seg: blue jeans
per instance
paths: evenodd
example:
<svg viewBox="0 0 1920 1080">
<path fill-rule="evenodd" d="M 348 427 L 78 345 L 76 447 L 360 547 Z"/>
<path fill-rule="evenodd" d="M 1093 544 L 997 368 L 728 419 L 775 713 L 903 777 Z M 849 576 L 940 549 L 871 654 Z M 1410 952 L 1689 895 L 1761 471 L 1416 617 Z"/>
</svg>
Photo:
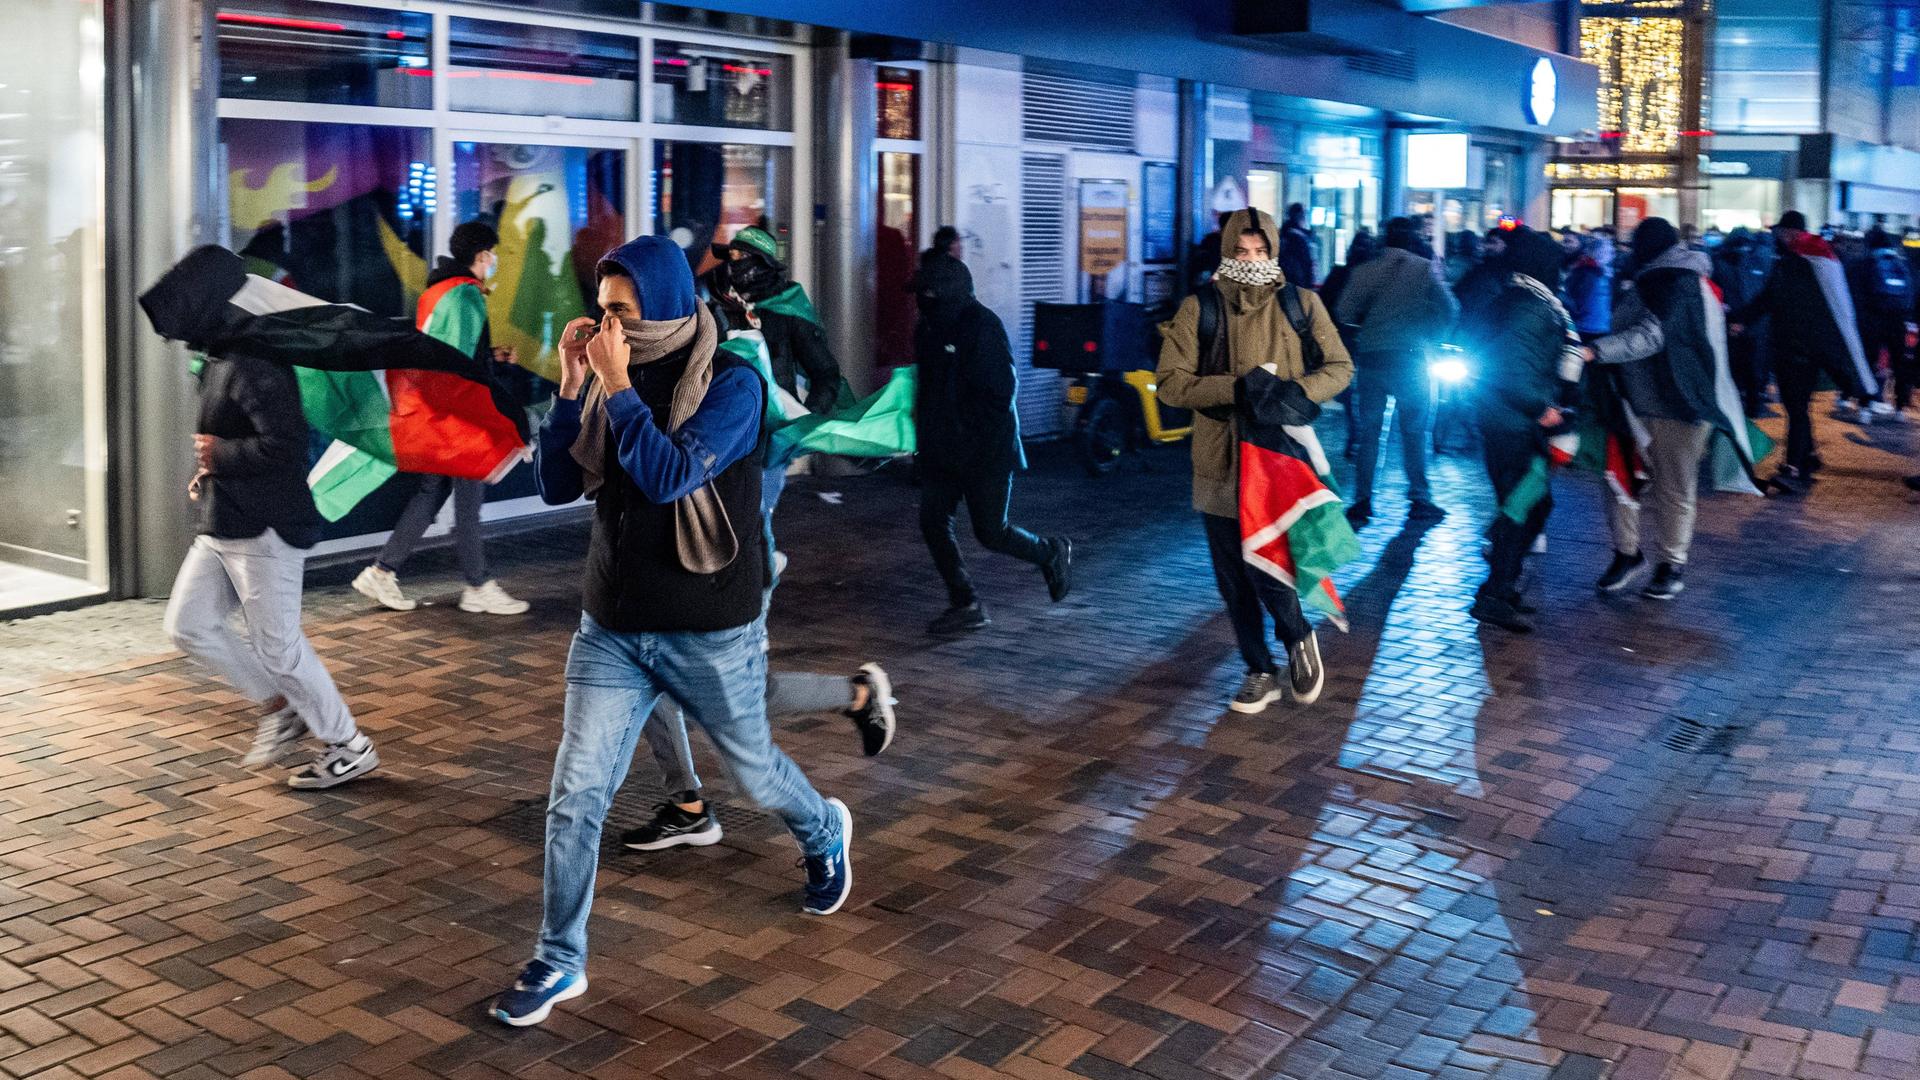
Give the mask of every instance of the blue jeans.
<svg viewBox="0 0 1920 1080">
<path fill-rule="evenodd" d="M 536 957 L 565 971 L 585 970 L 586 936 L 603 824 L 614 795 L 623 783 L 643 728 L 661 696 L 669 696 L 704 728 L 739 788 L 757 804 L 780 815 L 806 856 L 828 855 L 841 843 L 840 819 L 790 759 L 772 741 L 765 710 L 766 677 L 762 620 L 717 633 L 620 633 L 606 630 L 584 613 L 568 657 L 564 731 L 555 762 L 546 826 L 543 923 Z"/>
</svg>

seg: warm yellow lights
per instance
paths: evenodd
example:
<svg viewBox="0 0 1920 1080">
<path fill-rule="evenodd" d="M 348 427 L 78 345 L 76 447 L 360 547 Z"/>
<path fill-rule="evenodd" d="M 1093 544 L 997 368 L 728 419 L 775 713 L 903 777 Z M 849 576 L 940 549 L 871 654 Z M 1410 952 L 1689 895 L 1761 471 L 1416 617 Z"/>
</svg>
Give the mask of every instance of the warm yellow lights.
<svg viewBox="0 0 1920 1080">
<path fill-rule="evenodd" d="M 1673 181 L 1677 175 L 1677 167 L 1667 163 L 1629 163 L 1598 161 L 1563 161 L 1546 164 L 1545 171 L 1547 179 L 1561 181 L 1589 181 L 1612 182 L 1648 181 Z"/>
<path fill-rule="evenodd" d="M 1683 19 L 1658 17 L 1599 17 L 1580 20 L 1581 58 L 1598 67 L 1601 76 L 1597 116 L 1605 137 L 1616 138 L 1619 150 L 1625 153 L 1668 153 L 1676 148 L 1682 127 L 1685 24 Z"/>
</svg>

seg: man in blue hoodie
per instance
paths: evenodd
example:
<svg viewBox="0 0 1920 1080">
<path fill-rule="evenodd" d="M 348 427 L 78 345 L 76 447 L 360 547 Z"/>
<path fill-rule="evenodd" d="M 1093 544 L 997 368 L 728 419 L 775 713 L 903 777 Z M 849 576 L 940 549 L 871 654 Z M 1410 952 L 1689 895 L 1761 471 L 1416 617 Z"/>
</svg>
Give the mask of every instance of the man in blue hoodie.
<svg viewBox="0 0 1920 1080">
<path fill-rule="evenodd" d="M 762 381 L 752 367 L 718 348 L 714 320 L 698 301 L 685 255 L 666 237 L 642 237 L 609 253 L 597 267 L 601 323 L 578 319 L 563 331 L 561 386 L 537 444 L 536 477 L 543 500 L 560 505 L 585 496 L 595 503 L 580 622 L 568 656 L 564 731 L 556 758 L 547 817 L 543 924 L 535 957 L 492 1007 L 493 1016 L 516 1027 L 540 1023 L 557 1003 L 585 993 L 586 931 L 604 819 L 651 713 L 664 695 L 671 698 L 707 732 L 736 783 L 753 801 L 781 816 L 799 844 L 807 873 L 803 911 L 823 916 L 838 911 L 850 893 L 852 816 L 843 802 L 822 797 L 772 740 L 766 714 L 763 609 L 766 563 L 760 514 Z"/>
</svg>

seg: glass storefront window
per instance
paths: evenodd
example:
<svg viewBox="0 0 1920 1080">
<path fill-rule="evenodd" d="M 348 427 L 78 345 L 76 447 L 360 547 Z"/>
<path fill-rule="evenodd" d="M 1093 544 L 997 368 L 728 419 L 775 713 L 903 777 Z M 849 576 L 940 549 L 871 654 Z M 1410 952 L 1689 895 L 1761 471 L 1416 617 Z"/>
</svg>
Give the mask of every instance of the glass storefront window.
<svg viewBox="0 0 1920 1080">
<path fill-rule="evenodd" d="M 658 123 L 719 127 L 789 130 L 791 126 L 789 57 L 782 55 L 757 53 L 727 46 L 714 46 L 656 40 L 652 74 L 653 118 Z"/>
<path fill-rule="evenodd" d="M 1703 228 L 1716 228 L 1724 232 L 1741 227 L 1758 230 L 1767 228 L 1777 219 L 1781 210 L 1781 181 L 1767 178 L 1717 178 L 1709 181 L 1706 205 L 1702 210 Z"/>
<path fill-rule="evenodd" d="M 222 98 L 427 109 L 432 106 L 430 43 L 431 15 L 287 0 L 247 0 L 223 5 L 216 15 Z"/>
<path fill-rule="evenodd" d="M 103 35 L 100 4 L 10 3 L 0 6 L 0 36 L 12 49 L 0 78 L 0 313 L 0 487 L 0 610 L 99 594 L 106 587 L 103 249 L 102 215 L 104 194 Z"/>
<path fill-rule="evenodd" d="M 920 71 L 916 69 L 883 66 L 878 69 L 876 81 L 877 101 L 877 116 L 876 137 L 883 139 L 904 140 L 919 140 Z"/>
<path fill-rule="evenodd" d="M 431 221 L 438 204 L 428 132 L 424 129 L 228 118 L 219 125 L 219 148 L 227 181 L 229 244 L 248 260 L 250 272 L 281 281 L 329 302 L 349 302 L 386 315 L 409 316 L 425 282 Z"/>
<path fill-rule="evenodd" d="M 491 340 L 496 346 L 512 346 L 521 366 L 549 380 L 558 381 L 558 334 L 572 318 L 597 313 L 595 267 L 603 254 L 630 238 L 625 215 L 627 154 L 621 150 L 571 146 L 456 141 L 450 209 L 459 222 L 481 220 L 493 226 L 500 235 L 499 262 L 489 298 Z M 541 387 L 540 399 L 552 391 Z"/>
<path fill-rule="evenodd" d="M 660 141 L 655 143 L 654 180 L 654 218 L 656 231 L 667 234 L 686 252 L 697 274 L 711 264 L 710 244 L 726 243 L 743 227 L 756 224 L 770 231 L 786 245 L 788 238 L 791 156 L 787 149 L 758 145 Z"/>
<path fill-rule="evenodd" d="M 638 81 L 639 51 L 637 38 L 549 27 L 452 18 L 449 25 L 449 102 L 455 110 L 532 115 L 549 115 L 616 120 L 638 120 Z"/>
<path fill-rule="evenodd" d="M 652 18 L 655 23 L 686 26 L 753 37 L 790 39 L 796 36 L 796 26 L 792 22 L 755 16 L 740 15 L 682 5 L 654 4 Z M 571 0 L 577 3 L 591 0 Z"/>
<path fill-rule="evenodd" d="M 1678 192 L 1671 188 L 1623 188 L 1618 189 L 1616 203 L 1617 219 L 1615 223 L 1622 237 L 1629 236 L 1640 222 L 1650 217 L 1660 217 L 1672 222 L 1678 222 Z"/>
<path fill-rule="evenodd" d="M 915 267 L 919 233 L 917 207 L 919 154 L 900 152 L 879 153 L 879 220 L 875 235 L 875 363 L 884 368 L 912 363 L 915 301 L 909 286 Z"/>
<path fill-rule="evenodd" d="M 1550 196 L 1550 227 L 1554 229 L 1569 229 L 1590 230 L 1614 224 L 1614 194 L 1608 189 L 1554 189 Z"/>
</svg>

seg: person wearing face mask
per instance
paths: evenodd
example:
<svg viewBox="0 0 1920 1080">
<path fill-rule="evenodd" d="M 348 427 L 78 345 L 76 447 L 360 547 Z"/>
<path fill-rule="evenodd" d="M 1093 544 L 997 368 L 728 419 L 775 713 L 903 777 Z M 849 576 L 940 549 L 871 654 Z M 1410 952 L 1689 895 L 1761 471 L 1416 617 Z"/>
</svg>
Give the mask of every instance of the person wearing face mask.
<svg viewBox="0 0 1920 1080">
<path fill-rule="evenodd" d="M 563 732 L 555 761 L 546 825 L 543 923 L 534 957 L 489 1011 L 513 1027 L 541 1023 L 556 1004 L 586 992 L 587 932 L 603 824 L 656 704 L 669 697 L 706 731 L 739 790 L 784 821 L 801 850 L 806 880 L 802 911 L 819 916 L 837 912 L 850 896 L 852 817 L 843 801 L 823 797 L 772 739 L 767 719 L 764 595 L 767 570 L 759 512 L 764 383 L 751 364 L 719 346 L 714 319 L 696 297 L 691 270 L 681 250 L 666 237 L 643 236 L 608 253 L 597 266 L 600 324 L 577 319 L 562 331 L 562 386 L 536 442 L 535 478 L 543 501 L 557 506 L 585 496 L 594 503 L 581 621 L 569 651 Z"/>
<path fill-rule="evenodd" d="M 452 535 L 465 585 L 458 605 L 463 612 L 516 616 L 528 610 L 530 604 L 507 593 L 489 573 L 480 524 L 485 482 L 422 473 L 417 491 L 403 510 L 378 558 L 354 579 L 353 588 L 375 602 L 395 611 L 413 611 L 419 604 L 402 590 L 397 577 L 451 493 L 456 508 Z M 485 282 L 497 272 L 499 236 L 491 226 L 474 220 L 454 228 L 449 251 L 427 278 L 427 287 L 417 306 L 417 325 L 421 331 L 471 356 L 482 367 L 515 361 L 511 348 L 493 348 L 489 337 Z"/>
<path fill-rule="evenodd" d="M 971 275 L 964 263 L 943 252 L 928 252 L 914 280 L 919 314 L 914 349 L 919 370 L 915 401 L 918 459 L 922 485 L 920 523 L 924 538 L 949 594 L 949 608 L 930 625 L 929 632 L 939 635 L 973 632 L 990 624 L 963 563 L 953 524 L 961 502 L 966 504 L 977 540 L 988 550 L 1012 556 L 1041 569 L 1053 601 L 1064 600 L 1071 588 L 1072 544 L 1064 535 L 1045 539 L 1008 522 L 1013 475 L 1026 467 L 1015 409 L 1016 374 L 1006 332 L 998 317 L 974 297 Z"/>
<path fill-rule="evenodd" d="M 1316 405 L 1331 400 L 1352 380 L 1353 364 L 1332 318 L 1315 293 L 1288 285 L 1275 255 L 1280 246 L 1280 231 L 1269 215 L 1251 208 L 1233 213 L 1222 227 L 1219 265 L 1212 282 L 1184 300 L 1172 320 L 1161 326 L 1162 346 L 1157 373 L 1158 397 L 1166 405 L 1193 411 L 1193 507 L 1200 514 L 1217 583 L 1248 674 L 1229 708 L 1244 714 L 1261 713 L 1283 696 L 1265 622 L 1270 615 L 1288 656 L 1288 681 L 1298 704 L 1311 704 L 1322 693 L 1325 675 L 1315 632 L 1305 617 L 1297 591 L 1270 575 L 1253 569 L 1243 553 L 1239 498 L 1240 434 L 1234 408 L 1243 378 L 1258 367 L 1295 384 Z"/>
</svg>

